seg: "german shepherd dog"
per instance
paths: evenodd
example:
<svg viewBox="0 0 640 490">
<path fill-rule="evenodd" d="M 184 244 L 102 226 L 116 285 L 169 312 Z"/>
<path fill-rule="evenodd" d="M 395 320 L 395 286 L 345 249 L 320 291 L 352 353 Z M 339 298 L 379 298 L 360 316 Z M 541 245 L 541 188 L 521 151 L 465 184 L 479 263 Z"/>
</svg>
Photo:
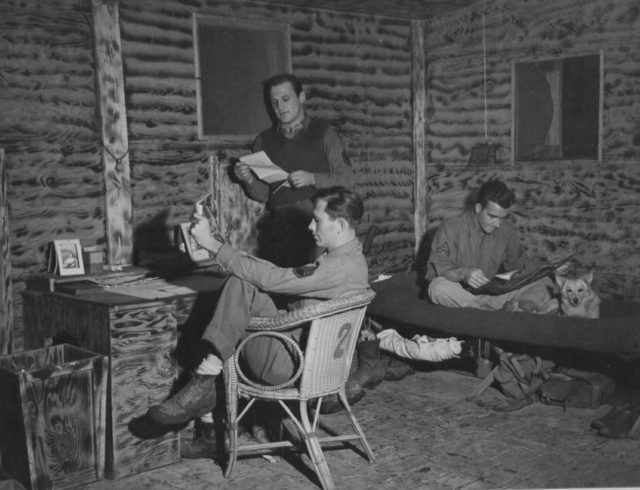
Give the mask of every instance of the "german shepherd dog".
<svg viewBox="0 0 640 490">
<path fill-rule="evenodd" d="M 591 286 L 593 278 L 593 272 L 589 272 L 578 276 L 572 277 L 557 275 L 556 281 L 561 290 L 559 313 L 566 316 L 572 316 L 590 318 L 594 319 L 599 318 L 600 310 L 600 299 L 593 290 Z"/>
</svg>

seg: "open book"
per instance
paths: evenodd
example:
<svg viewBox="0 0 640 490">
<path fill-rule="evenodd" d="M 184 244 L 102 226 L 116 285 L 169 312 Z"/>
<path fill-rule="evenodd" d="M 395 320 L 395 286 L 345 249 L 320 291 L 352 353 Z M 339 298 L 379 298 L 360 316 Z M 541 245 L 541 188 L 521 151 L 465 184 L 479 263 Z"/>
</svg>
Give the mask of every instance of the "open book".
<svg viewBox="0 0 640 490">
<path fill-rule="evenodd" d="M 574 254 L 568 256 L 554 262 L 533 265 L 527 264 L 518 270 L 496 275 L 485 285 L 479 288 L 471 290 L 474 294 L 499 295 L 521 288 L 553 273 L 556 269 L 570 260 Z"/>
<path fill-rule="evenodd" d="M 289 173 L 285 171 L 270 160 L 269 156 L 263 151 L 258 152 L 243 156 L 239 160 L 243 163 L 249 166 L 259 179 L 269 184 L 271 183 L 283 181 L 282 186 L 290 187 L 288 180 Z"/>
</svg>

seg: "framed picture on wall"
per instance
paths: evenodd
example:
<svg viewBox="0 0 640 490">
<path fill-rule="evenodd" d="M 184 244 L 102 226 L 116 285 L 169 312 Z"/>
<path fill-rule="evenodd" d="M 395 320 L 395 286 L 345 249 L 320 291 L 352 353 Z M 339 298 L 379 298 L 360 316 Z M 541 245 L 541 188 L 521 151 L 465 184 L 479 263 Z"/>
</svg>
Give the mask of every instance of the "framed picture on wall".
<svg viewBox="0 0 640 490">
<path fill-rule="evenodd" d="M 271 125 L 271 119 L 262 92 L 262 82 L 270 77 L 283 72 L 291 72 L 290 37 L 290 28 L 288 24 L 255 19 L 236 19 L 193 13 L 193 29 L 197 99 L 198 133 L 200 139 L 251 140 L 260 132 Z"/>
<path fill-rule="evenodd" d="M 75 275 L 80 275 L 85 273 L 83 261 L 81 245 L 79 239 L 64 239 L 62 240 L 54 240 L 50 251 L 49 272 L 53 274 L 59 274 L 60 276 Z"/>
</svg>

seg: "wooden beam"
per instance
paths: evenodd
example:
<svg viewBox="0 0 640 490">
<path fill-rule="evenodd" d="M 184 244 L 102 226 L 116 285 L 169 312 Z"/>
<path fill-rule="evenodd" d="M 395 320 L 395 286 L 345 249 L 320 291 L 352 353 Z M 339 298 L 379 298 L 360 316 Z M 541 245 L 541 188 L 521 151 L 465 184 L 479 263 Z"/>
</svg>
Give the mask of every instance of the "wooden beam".
<svg viewBox="0 0 640 490">
<path fill-rule="evenodd" d="M 411 24 L 412 52 L 412 86 L 413 144 L 414 150 L 413 155 L 415 172 L 414 187 L 414 218 L 415 250 L 418 251 L 423 237 L 427 229 L 427 185 L 426 162 L 427 158 L 426 139 L 426 76 L 425 25 L 423 21 L 413 20 Z"/>
<path fill-rule="evenodd" d="M 7 179 L 4 148 L 0 148 L 0 355 L 5 355 L 11 352 L 12 348 L 12 336 L 13 315 L 11 265 L 9 220 L 7 190 Z"/>
<path fill-rule="evenodd" d="M 119 26 L 119 14 L 117 0 L 92 0 L 93 19 L 94 25 L 97 92 L 97 99 L 101 121 L 102 156 L 105 182 L 105 202 L 107 253 L 107 263 L 114 265 L 131 265 L 133 258 L 132 219 L 132 209 L 128 147 L 128 141 L 121 42 Z"/>
</svg>

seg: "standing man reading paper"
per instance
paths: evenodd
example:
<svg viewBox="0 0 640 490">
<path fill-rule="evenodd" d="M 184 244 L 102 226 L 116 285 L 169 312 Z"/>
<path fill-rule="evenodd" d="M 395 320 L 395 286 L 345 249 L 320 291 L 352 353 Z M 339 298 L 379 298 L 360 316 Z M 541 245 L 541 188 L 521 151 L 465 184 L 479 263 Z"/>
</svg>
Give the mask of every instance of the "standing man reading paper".
<svg viewBox="0 0 640 490">
<path fill-rule="evenodd" d="M 353 171 L 344 144 L 334 129 L 322 121 L 308 117 L 304 109 L 306 95 L 299 79 L 292 74 L 284 73 L 270 78 L 263 83 L 265 101 L 274 121 L 273 126 L 261 132 L 253 143 L 253 152 L 264 151 L 271 161 L 288 173 L 288 185 L 283 185 L 283 180 L 267 183 L 259 179 L 247 164 L 240 162 L 235 165 L 234 172 L 249 197 L 259 202 L 265 202 L 268 210 L 267 223 L 260 238 L 261 246 L 260 255 L 280 266 L 293 267 L 307 263 L 317 252 L 306 228 L 312 216 L 313 205 L 310 200 L 316 189 L 339 185 L 347 187 L 353 187 Z"/>
</svg>

